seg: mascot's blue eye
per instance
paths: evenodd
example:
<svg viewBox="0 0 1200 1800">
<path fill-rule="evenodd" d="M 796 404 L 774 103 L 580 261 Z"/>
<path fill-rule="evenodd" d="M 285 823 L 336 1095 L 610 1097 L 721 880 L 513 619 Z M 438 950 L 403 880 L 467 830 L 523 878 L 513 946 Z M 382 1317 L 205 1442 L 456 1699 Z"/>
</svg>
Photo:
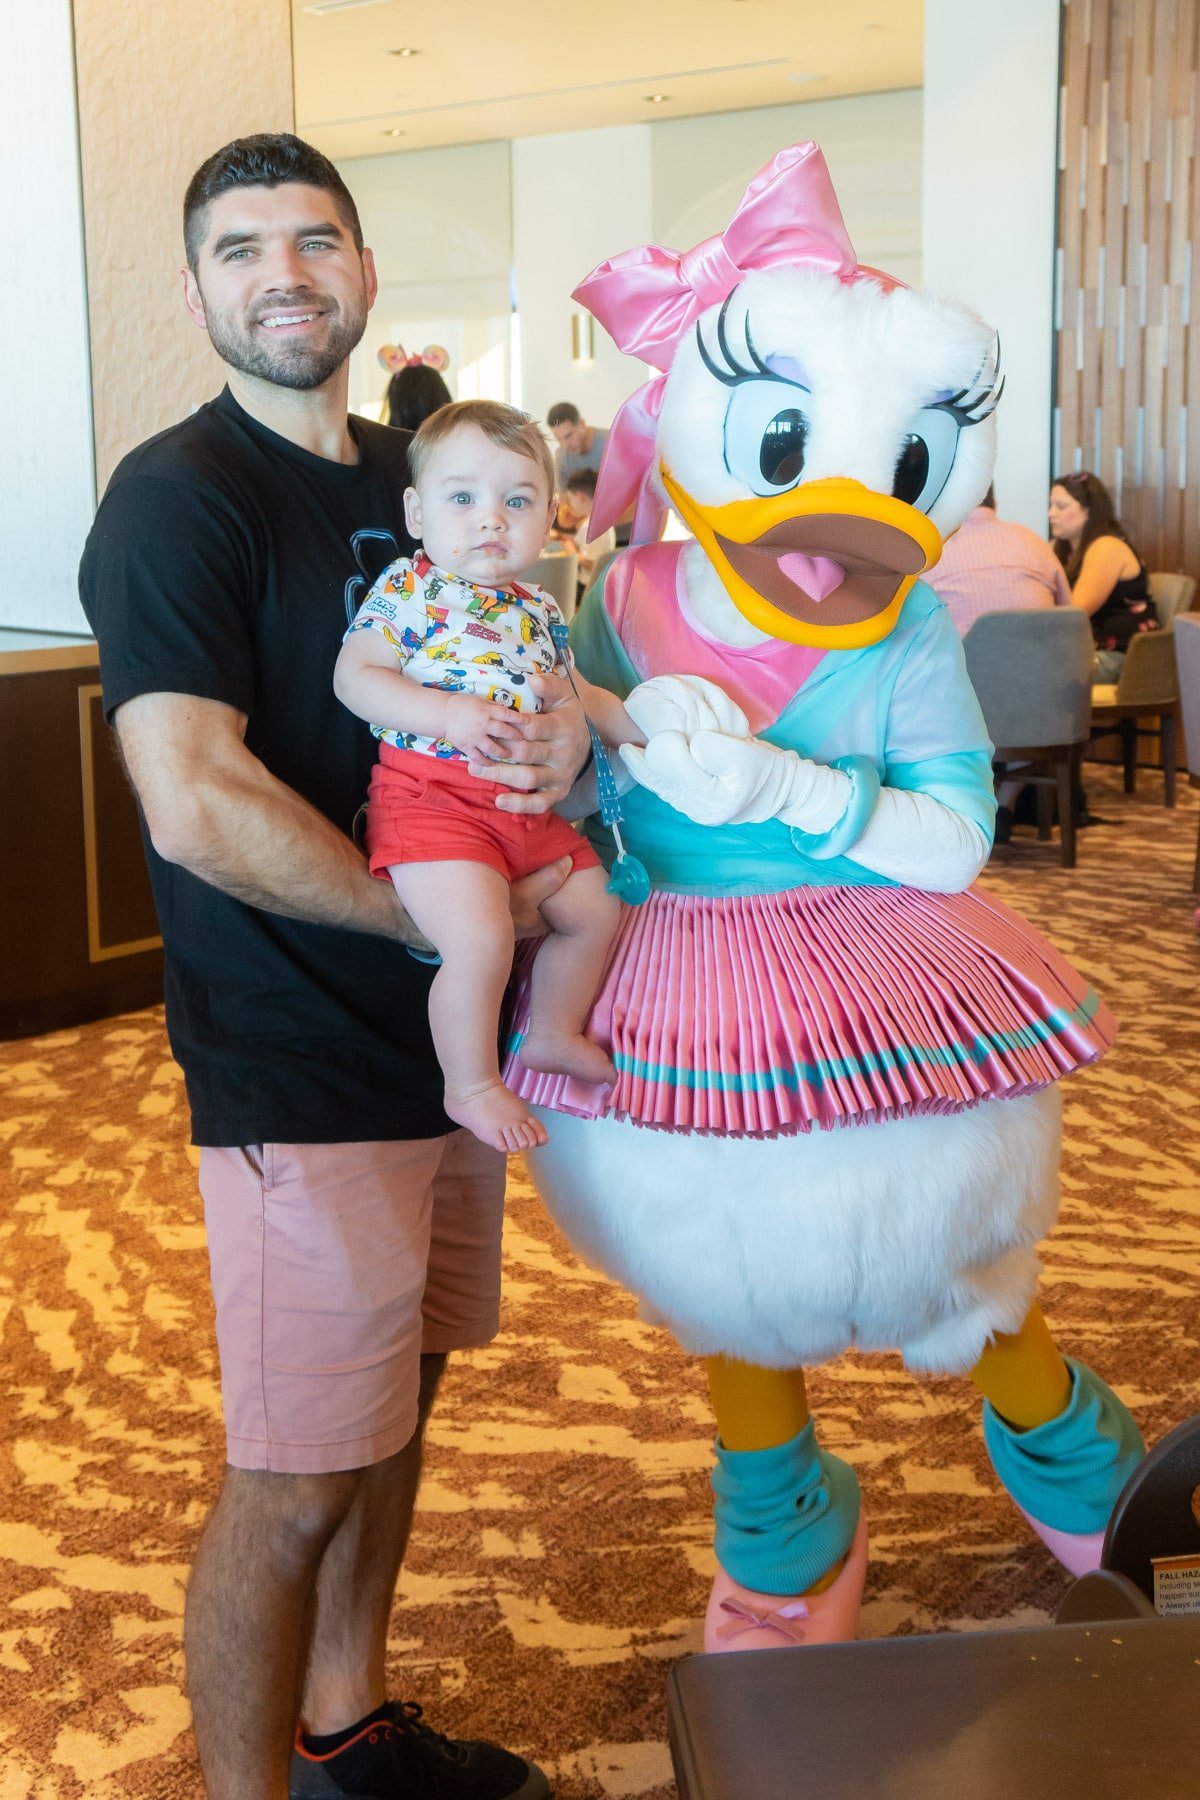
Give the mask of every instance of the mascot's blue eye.
<svg viewBox="0 0 1200 1800">
<path fill-rule="evenodd" d="M 798 482 L 803 472 L 809 424 L 804 408 L 809 392 L 796 384 L 771 378 L 742 380 L 733 389 L 725 418 L 725 460 L 728 470 L 753 493 L 762 496 L 786 490 Z"/>
<path fill-rule="evenodd" d="M 959 424 L 947 408 L 935 406 L 922 409 L 911 422 L 909 431 L 903 441 L 896 465 L 892 488 L 893 495 L 921 512 L 928 513 L 944 488 L 954 464 L 958 444 Z"/>
</svg>

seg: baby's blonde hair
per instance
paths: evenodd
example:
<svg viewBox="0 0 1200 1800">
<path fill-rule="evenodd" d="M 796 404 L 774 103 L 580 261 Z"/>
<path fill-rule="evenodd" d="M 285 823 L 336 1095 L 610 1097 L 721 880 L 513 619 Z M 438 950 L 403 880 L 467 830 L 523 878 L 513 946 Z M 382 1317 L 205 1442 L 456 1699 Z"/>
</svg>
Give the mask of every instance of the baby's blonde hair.
<svg viewBox="0 0 1200 1800">
<path fill-rule="evenodd" d="M 538 465 L 546 480 L 548 498 L 553 499 L 555 491 L 555 472 L 550 450 L 539 426 L 529 415 L 502 403 L 486 400 L 466 400 L 445 405 L 429 416 L 418 429 L 409 445 L 409 461 L 414 484 L 419 481 L 435 449 L 461 427 L 474 426 L 493 444 L 527 457 Z"/>
</svg>

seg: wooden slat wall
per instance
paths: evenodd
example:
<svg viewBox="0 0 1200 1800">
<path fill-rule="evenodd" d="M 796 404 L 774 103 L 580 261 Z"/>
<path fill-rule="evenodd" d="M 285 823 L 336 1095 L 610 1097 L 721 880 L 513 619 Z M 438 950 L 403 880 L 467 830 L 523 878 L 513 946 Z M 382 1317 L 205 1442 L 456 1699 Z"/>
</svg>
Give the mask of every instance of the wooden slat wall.
<svg viewBox="0 0 1200 1800">
<path fill-rule="evenodd" d="M 1054 435 L 1055 472 L 1089 468 L 1110 486 L 1123 524 L 1149 568 L 1200 574 L 1200 334 L 1192 323 L 1192 285 L 1200 279 L 1200 180 L 1197 169 L 1198 89 L 1200 85 L 1200 0 L 1064 0 L 1056 319 L 1057 383 Z"/>
</svg>

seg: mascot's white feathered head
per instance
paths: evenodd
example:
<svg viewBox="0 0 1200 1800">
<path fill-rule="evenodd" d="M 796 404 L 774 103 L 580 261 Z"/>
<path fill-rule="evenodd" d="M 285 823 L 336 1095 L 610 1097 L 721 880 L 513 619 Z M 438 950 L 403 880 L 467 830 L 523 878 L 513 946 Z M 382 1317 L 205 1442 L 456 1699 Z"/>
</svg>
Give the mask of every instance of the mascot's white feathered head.
<svg viewBox="0 0 1200 1800">
<path fill-rule="evenodd" d="M 656 537 L 668 502 L 699 542 L 737 609 L 767 635 L 830 650 L 876 643 L 894 627 L 909 587 L 940 555 L 943 542 L 983 497 L 991 481 L 995 450 L 994 410 L 1001 388 L 997 334 L 968 309 L 916 292 L 856 262 L 819 147 L 811 143 L 781 151 L 750 185 L 725 233 L 682 255 L 650 245 L 604 262 L 574 291 L 623 349 L 665 371 L 625 403 L 613 424 L 597 490 L 591 528 L 598 533 L 635 505 L 634 540 Z"/>
</svg>

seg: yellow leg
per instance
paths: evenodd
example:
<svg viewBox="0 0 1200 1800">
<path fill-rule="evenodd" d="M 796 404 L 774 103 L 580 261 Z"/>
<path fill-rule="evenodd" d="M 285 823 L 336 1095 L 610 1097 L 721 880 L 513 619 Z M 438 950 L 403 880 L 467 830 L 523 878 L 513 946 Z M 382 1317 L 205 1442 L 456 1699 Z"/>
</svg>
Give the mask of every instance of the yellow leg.
<svg viewBox="0 0 1200 1800">
<path fill-rule="evenodd" d="M 1028 1430 L 1059 1416 L 1067 1406 L 1071 1391 L 1069 1371 L 1053 1340 L 1039 1306 L 1035 1303 L 1017 1334 L 999 1334 L 988 1344 L 970 1376 L 1001 1417 L 1018 1430 Z"/>
<path fill-rule="evenodd" d="M 721 1442 L 728 1451 L 750 1451 L 770 1449 L 796 1438 L 810 1417 L 803 1369 L 784 1371 L 767 1369 L 722 1357 L 711 1357 L 707 1364 L 709 1387 Z M 834 1582 L 846 1561 L 843 1557 L 805 1592 L 819 1595 Z"/>
<path fill-rule="evenodd" d="M 751 1451 L 771 1448 L 788 1442 L 801 1431 L 810 1418 L 803 1370 L 783 1371 L 762 1368 L 722 1357 L 711 1357 L 707 1364 L 710 1394 L 722 1443 L 731 1451 Z"/>
</svg>

